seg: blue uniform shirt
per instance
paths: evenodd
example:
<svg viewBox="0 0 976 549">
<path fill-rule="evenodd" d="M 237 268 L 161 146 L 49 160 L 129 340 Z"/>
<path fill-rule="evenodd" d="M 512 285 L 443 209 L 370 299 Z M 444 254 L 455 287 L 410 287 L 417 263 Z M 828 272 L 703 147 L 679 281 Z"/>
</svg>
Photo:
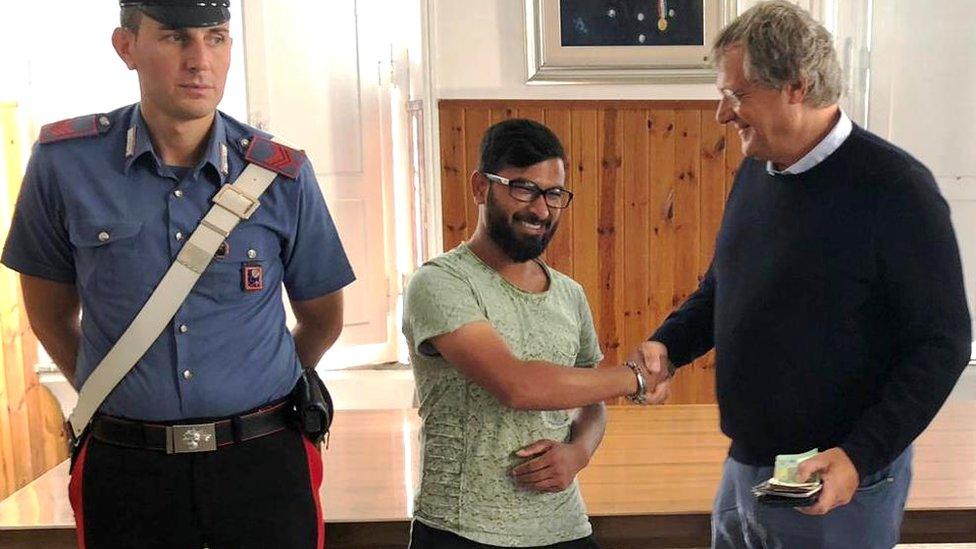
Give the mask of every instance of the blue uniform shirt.
<svg viewBox="0 0 976 549">
<path fill-rule="evenodd" d="M 107 114 L 100 134 L 35 145 L 2 257 L 3 264 L 24 274 L 76 285 L 83 309 L 75 385 L 78 389 L 137 314 L 211 205 L 211 199 L 223 183 L 232 183 L 245 167 L 244 152 L 249 139 L 260 132 L 218 112 L 201 162 L 192 169 L 174 169 L 162 164 L 153 147 L 137 104 Z M 290 393 L 301 369 L 286 322 L 281 289 L 283 284 L 292 300 L 307 300 L 337 291 L 355 279 L 311 167 L 306 160 L 296 180 L 278 176 L 261 197 L 259 209 L 230 234 L 224 255 L 214 259 L 163 333 L 100 407 L 103 413 L 146 421 L 227 416 L 253 408 Z M 244 285 L 245 273 L 252 279 Z"/>
</svg>

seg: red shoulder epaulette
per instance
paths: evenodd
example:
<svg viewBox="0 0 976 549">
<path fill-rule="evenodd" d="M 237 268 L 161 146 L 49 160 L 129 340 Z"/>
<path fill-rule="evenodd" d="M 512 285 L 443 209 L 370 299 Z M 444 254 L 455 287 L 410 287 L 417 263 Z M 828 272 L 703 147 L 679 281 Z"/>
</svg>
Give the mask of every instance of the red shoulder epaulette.
<svg viewBox="0 0 976 549">
<path fill-rule="evenodd" d="M 42 144 L 77 138 L 97 135 L 105 131 L 110 127 L 111 123 L 108 117 L 102 114 L 94 114 L 65 120 L 44 125 L 41 129 L 39 139 Z"/>
<path fill-rule="evenodd" d="M 291 148 L 264 137 L 254 135 L 245 154 L 245 160 L 292 179 L 296 179 L 305 160 L 305 155 L 303 151 Z"/>
</svg>

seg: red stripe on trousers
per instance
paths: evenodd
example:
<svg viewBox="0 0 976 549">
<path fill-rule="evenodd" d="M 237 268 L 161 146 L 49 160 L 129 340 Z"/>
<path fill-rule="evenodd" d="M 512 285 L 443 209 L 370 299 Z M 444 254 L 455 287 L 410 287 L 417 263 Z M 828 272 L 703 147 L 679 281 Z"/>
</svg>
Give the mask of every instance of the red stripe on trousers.
<svg viewBox="0 0 976 549">
<path fill-rule="evenodd" d="M 72 469 L 68 488 L 69 490 L 69 500 L 75 516 L 77 541 L 79 549 L 85 549 L 86 545 L 85 540 L 84 518 L 83 507 L 83 485 L 84 467 L 88 446 L 88 441 L 86 439 Z"/>
<path fill-rule="evenodd" d="M 317 533 L 317 538 L 316 549 L 324 549 L 325 545 L 325 537 L 322 506 L 320 499 L 320 489 L 323 479 L 323 465 L 320 451 L 318 446 L 313 444 L 302 434 L 302 439 L 305 447 L 307 458 L 311 485 L 311 489 L 316 509 Z"/>
</svg>

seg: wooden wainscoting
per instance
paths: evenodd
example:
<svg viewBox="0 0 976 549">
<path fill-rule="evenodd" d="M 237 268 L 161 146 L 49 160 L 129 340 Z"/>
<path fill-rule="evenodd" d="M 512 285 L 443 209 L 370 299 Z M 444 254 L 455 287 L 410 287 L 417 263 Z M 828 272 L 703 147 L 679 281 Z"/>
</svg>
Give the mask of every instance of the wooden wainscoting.
<svg viewBox="0 0 976 549">
<path fill-rule="evenodd" d="M 618 101 L 444 100 L 439 103 L 443 232 L 445 251 L 471 236 L 479 216 L 469 188 L 470 173 L 477 168 L 481 136 L 490 125 L 515 116 L 544 122 L 560 137 L 568 156 L 567 185 L 575 194 L 574 202 L 563 214 L 559 229 L 544 257 L 550 265 L 580 282 L 585 288 L 607 363 L 618 363 L 694 290 L 709 265 L 728 190 L 742 157 L 739 139 L 734 130 L 720 125 L 714 120 L 716 101 Z M 714 357 L 711 353 L 679 371 L 669 404 L 714 403 Z"/>
<path fill-rule="evenodd" d="M 67 444 L 63 428 L 63 418 L 59 404 L 47 388 L 40 384 L 34 369 L 37 359 L 37 341 L 30 330 L 20 297 L 18 274 L 4 267 L 0 267 L 0 336 L 2 340 L 2 352 L 0 356 L 0 500 L 24 486 L 65 459 L 67 455 Z M 0 211 L 3 217 L 0 227 L 0 240 L 5 241 L 9 222 L 20 187 L 23 171 L 21 135 L 17 127 L 16 104 L 0 103 L 0 154 L 3 158 L 0 180 L 6 186 L 0 194 Z"/>
</svg>

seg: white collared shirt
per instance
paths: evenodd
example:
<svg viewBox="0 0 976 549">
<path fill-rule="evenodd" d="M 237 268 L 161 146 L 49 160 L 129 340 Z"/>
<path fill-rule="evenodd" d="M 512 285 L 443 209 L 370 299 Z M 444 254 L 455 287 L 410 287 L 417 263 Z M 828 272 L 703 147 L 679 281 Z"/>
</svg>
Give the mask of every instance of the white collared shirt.
<svg viewBox="0 0 976 549">
<path fill-rule="evenodd" d="M 839 119 L 830 132 L 809 152 L 794 164 L 781 171 L 776 170 L 771 161 L 767 161 L 766 170 L 770 175 L 789 174 L 798 174 L 810 170 L 827 158 L 837 150 L 852 132 L 853 126 L 851 119 L 841 109 Z"/>
</svg>

